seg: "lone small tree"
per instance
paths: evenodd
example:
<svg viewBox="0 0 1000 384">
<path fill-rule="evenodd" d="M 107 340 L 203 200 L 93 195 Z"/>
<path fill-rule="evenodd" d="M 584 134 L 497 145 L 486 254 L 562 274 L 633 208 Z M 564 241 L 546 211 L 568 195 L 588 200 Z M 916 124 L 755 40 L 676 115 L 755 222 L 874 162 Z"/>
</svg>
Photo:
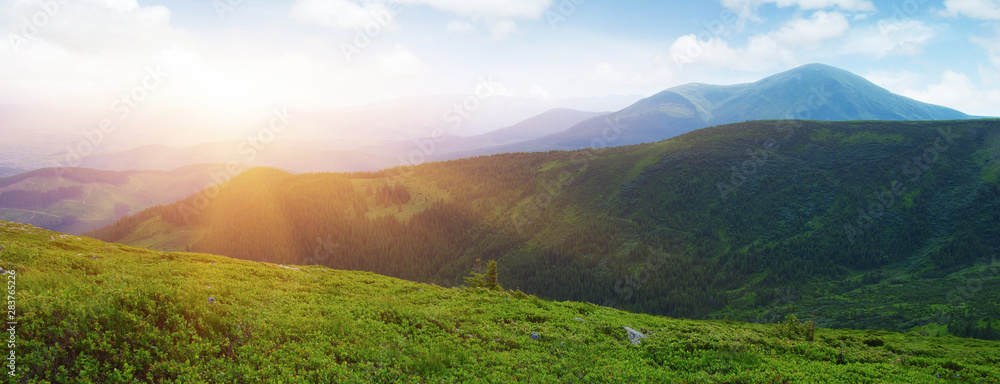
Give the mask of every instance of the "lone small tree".
<svg viewBox="0 0 1000 384">
<path fill-rule="evenodd" d="M 497 267 L 496 261 L 490 261 L 487 266 L 487 271 L 484 273 L 480 273 L 472 272 L 472 276 L 465 278 L 467 284 L 471 287 L 479 287 L 494 290 L 502 290 L 502 288 L 498 282 Z"/>
</svg>

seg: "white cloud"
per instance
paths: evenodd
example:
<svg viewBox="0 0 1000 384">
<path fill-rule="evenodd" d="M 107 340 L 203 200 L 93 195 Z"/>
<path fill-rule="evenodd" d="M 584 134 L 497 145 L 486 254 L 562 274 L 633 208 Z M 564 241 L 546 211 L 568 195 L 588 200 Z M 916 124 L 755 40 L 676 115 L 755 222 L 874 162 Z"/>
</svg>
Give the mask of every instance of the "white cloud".
<svg viewBox="0 0 1000 384">
<path fill-rule="evenodd" d="M 987 51 L 991 64 L 1000 68 L 1000 30 L 998 30 L 996 35 L 988 38 L 972 36 L 971 41 Z"/>
<path fill-rule="evenodd" d="M 378 54 L 377 59 L 380 66 L 388 75 L 399 76 L 414 76 L 424 74 L 427 69 L 420 59 L 413 53 L 405 48 L 397 42 L 391 51 Z"/>
<path fill-rule="evenodd" d="M 992 84 L 1000 81 L 1000 27 L 994 26 L 994 35 L 989 37 L 973 36 L 971 41 L 986 51 L 989 61 L 988 65 L 979 64 L 979 72 L 980 80 L 987 84 Z"/>
<path fill-rule="evenodd" d="M 342 29 L 360 29 L 372 23 L 381 27 L 387 26 L 392 20 L 394 16 L 391 10 L 381 3 L 367 2 L 363 4 L 350 0 L 297 0 L 290 13 L 290 17 L 297 22 L 305 24 L 311 24 Z"/>
<path fill-rule="evenodd" d="M 849 30 L 849 23 L 846 17 L 838 12 L 830 12 L 816 11 L 809 19 L 797 18 L 790 21 L 780 29 L 769 34 L 776 41 L 785 45 L 803 47 L 813 49 L 817 48 L 822 42 L 842 36 Z"/>
<path fill-rule="evenodd" d="M 535 19 L 540 18 L 552 3 L 552 0 L 479 0 L 475 1 L 465 0 L 396 0 L 402 4 L 418 5 L 422 4 L 431 6 L 435 8 L 462 16 L 486 19 Z"/>
<path fill-rule="evenodd" d="M 871 81 L 895 93 L 921 101 L 953 108 L 972 115 L 991 116 L 1000 116 L 1000 89 L 988 88 L 979 86 L 963 73 L 947 70 L 941 76 L 939 82 L 924 85 L 920 75 L 907 71 L 893 73 L 887 72 L 874 72 L 864 76 Z"/>
<path fill-rule="evenodd" d="M 719 38 L 711 38 L 707 40 L 699 40 L 694 33 L 677 38 L 665 54 L 660 54 L 654 57 L 654 62 L 662 66 L 673 64 L 679 68 L 687 64 L 706 64 L 720 66 L 738 61 L 740 53 L 736 50 L 730 47 L 727 42 Z"/>
<path fill-rule="evenodd" d="M 386 17 L 377 15 L 386 13 L 387 5 L 395 11 L 400 12 L 403 6 L 425 5 L 462 17 L 485 22 L 492 36 L 500 41 L 517 31 L 516 19 L 540 19 L 551 5 L 553 0 L 403 0 L 388 1 L 384 0 L 297 0 L 290 13 L 290 17 L 299 23 L 312 24 L 349 30 L 362 28 L 374 21 L 378 22 Z M 469 33 L 475 30 L 474 26 L 468 22 L 460 21 L 452 21 L 447 25 L 448 32 Z"/>
<path fill-rule="evenodd" d="M 869 72 L 863 75 L 863 77 L 875 84 L 894 92 L 904 90 L 912 92 L 920 83 L 922 78 L 919 74 L 905 70 L 879 70 Z"/>
<path fill-rule="evenodd" d="M 874 4 L 869 0 L 722 0 L 723 5 L 731 9 L 739 9 L 748 5 L 753 6 L 758 6 L 771 3 L 779 7 L 798 7 L 804 10 L 812 10 L 833 8 L 836 7 L 846 11 L 871 11 L 875 10 Z"/>
<path fill-rule="evenodd" d="M 598 86 L 605 90 L 610 89 L 617 91 L 645 93 L 651 89 L 663 89 L 662 85 L 674 81 L 674 72 L 668 67 L 658 67 L 646 69 L 635 68 L 631 69 L 621 69 L 609 63 L 605 62 L 596 65 L 594 69 L 583 74 L 577 80 Z"/>
<path fill-rule="evenodd" d="M 786 23 L 782 28 L 768 33 L 751 36 L 744 47 L 734 49 L 725 41 L 718 37 L 702 40 L 693 34 L 680 37 L 673 43 L 666 53 L 657 56 L 656 61 L 661 65 L 673 65 L 682 70 L 689 65 L 706 65 L 712 67 L 724 67 L 742 71 L 759 72 L 782 66 L 797 65 L 796 49 L 802 48 L 812 50 L 819 49 L 825 42 L 845 35 L 849 28 L 849 23 L 846 17 L 838 12 L 816 11 L 808 18 L 795 18 Z"/>
<path fill-rule="evenodd" d="M 451 22 L 447 25 L 447 29 L 449 32 L 463 34 L 469 33 L 473 33 L 476 31 L 476 27 L 470 23 L 465 21 L 456 20 Z"/>
<path fill-rule="evenodd" d="M 895 55 L 910 56 L 916 56 L 922 54 L 924 45 L 935 36 L 935 31 L 924 23 L 916 20 L 907 20 L 895 22 L 884 19 L 872 26 L 854 31 L 841 47 L 840 52 L 850 54 L 857 53 L 871 55 L 878 58 Z"/>
<path fill-rule="evenodd" d="M 162 6 L 140 6 L 133 0 L 94 0 L 71 2 L 32 0 L 22 0 L 0 10 L 0 20 L 7 21 L 0 28 L 4 33 L 0 46 L 0 101 L 27 102 L 40 102 L 46 100 L 81 100 L 94 104 L 95 93 L 109 94 L 126 86 L 133 86 L 135 80 L 129 74 L 142 72 L 143 68 L 154 62 L 162 62 L 164 52 L 174 50 L 176 44 L 189 40 L 187 34 L 170 26 L 170 11 Z"/>
<path fill-rule="evenodd" d="M 529 95 L 530 95 L 543 100 L 549 100 L 553 99 L 553 94 L 542 87 L 538 85 L 534 85 L 529 91 Z"/>
<path fill-rule="evenodd" d="M 123 55 L 154 52 L 163 48 L 163 42 L 167 39 L 180 37 L 180 32 L 170 27 L 171 12 L 164 6 L 141 7 L 133 0 L 94 0 L 70 2 L 37 0 L 25 0 L 10 8 L 10 13 L 3 15 L 10 20 L 7 30 L 22 38 L 18 43 L 10 42 L 18 47 L 27 46 L 36 40 L 43 40 L 57 47 L 74 52 L 99 52 Z M 5 35 L 4 44 L 11 40 L 10 35 Z"/>
<path fill-rule="evenodd" d="M 756 9 L 765 4 L 773 4 L 779 7 L 797 7 L 803 10 L 819 10 L 837 8 L 844 11 L 855 12 L 869 12 L 877 10 L 874 5 L 870 0 L 721 0 L 723 6 L 732 10 L 744 17 L 755 18 Z"/>
<path fill-rule="evenodd" d="M 518 19 L 539 19 L 552 4 L 552 0 L 480 0 L 476 1 L 460 0 L 397 0 L 389 2 L 382 0 L 297 0 L 293 6 L 290 15 L 293 20 L 307 24 L 313 24 L 344 29 L 361 28 L 372 19 L 373 12 L 386 9 L 386 3 L 395 8 L 410 5 L 424 5 L 457 15 L 478 20 L 491 20 L 495 22 Z"/>
<path fill-rule="evenodd" d="M 86 0 L 86 2 L 102 5 L 109 9 L 113 10 L 121 14 L 127 14 L 140 8 L 135 0 Z"/>
<path fill-rule="evenodd" d="M 493 37 L 498 40 L 503 40 L 508 36 L 513 33 L 517 33 L 517 28 L 516 24 L 512 21 L 508 20 L 501 20 L 503 21 L 494 22 L 489 24 L 490 31 Z"/>
<path fill-rule="evenodd" d="M 914 92 L 907 96 L 930 103 L 948 106 L 970 114 L 994 116 L 1000 115 L 1000 111 L 997 106 L 1000 105 L 1000 89 L 986 89 L 978 87 L 967 75 L 948 70 L 942 75 L 940 83 L 930 85 L 923 91 Z"/>
<path fill-rule="evenodd" d="M 942 13 L 947 16 L 954 16 L 963 15 L 970 18 L 988 20 L 1000 20 L 1000 1 L 994 0 L 945 0 L 944 4 L 945 8 Z"/>
<path fill-rule="evenodd" d="M 21 33 L 23 15 L 32 16 L 46 0 L 10 0 L 0 0 L 0 97 L 0 105 L 26 105 L 45 114 L 33 113 L 30 126 L 10 126 L 10 121 L 0 115 L 0 124 L 7 124 L 6 133 L 38 136 L 38 132 L 59 132 L 68 141 L 80 140 L 80 131 L 105 116 L 118 117 L 111 104 L 140 85 L 151 68 L 160 68 L 167 74 L 163 86 L 157 86 L 122 125 L 109 141 L 152 140 L 168 137 L 183 141 L 215 140 L 241 136 L 275 105 L 286 105 L 291 109 L 329 109 L 333 105 L 353 104 L 406 94 L 421 85 L 429 69 L 416 54 L 397 44 L 372 44 L 359 59 L 364 65 L 349 65 L 338 54 L 344 36 L 353 36 L 353 32 L 332 31 L 324 35 L 270 37 L 263 33 L 215 33 L 200 35 L 172 26 L 170 9 L 162 6 L 141 6 L 133 0 L 87 0 L 67 1 L 25 42 L 16 49 L 8 42 L 8 33 Z M 192 134 L 179 134 L 175 129 L 188 129 Z M 50 143 L 58 148 L 71 143 Z"/>
</svg>

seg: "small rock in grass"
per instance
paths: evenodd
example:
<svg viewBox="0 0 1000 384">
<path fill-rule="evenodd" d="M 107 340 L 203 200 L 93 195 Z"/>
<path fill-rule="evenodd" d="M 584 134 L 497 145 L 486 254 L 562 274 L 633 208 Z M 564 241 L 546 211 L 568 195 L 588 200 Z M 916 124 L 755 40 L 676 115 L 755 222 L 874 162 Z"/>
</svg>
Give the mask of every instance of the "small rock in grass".
<svg viewBox="0 0 1000 384">
<path fill-rule="evenodd" d="M 636 330 L 626 326 L 622 327 L 628 332 L 628 337 L 630 342 L 634 345 L 638 345 L 642 342 L 640 340 L 648 337 Z"/>
</svg>

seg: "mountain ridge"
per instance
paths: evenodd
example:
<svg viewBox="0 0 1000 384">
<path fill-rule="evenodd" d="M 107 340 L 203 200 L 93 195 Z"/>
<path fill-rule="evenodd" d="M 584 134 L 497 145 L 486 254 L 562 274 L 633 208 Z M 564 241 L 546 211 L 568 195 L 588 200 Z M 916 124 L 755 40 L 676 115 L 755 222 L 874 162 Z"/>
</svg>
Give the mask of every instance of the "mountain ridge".
<svg viewBox="0 0 1000 384">
<path fill-rule="evenodd" d="M 234 170 L 226 165 L 212 164 L 197 164 L 166 171 L 111 171 L 82 168 L 46 168 L 26 172 L 0 179 L 0 220 L 19 221 L 59 231 L 77 234 L 93 230 L 111 224 L 117 219 L 152 206 L 167 204 L 202 190 L 209 186 L 238 175 L 243 169 Z"/>
<path fill-rule="evenodd" d="M 476 152 L 482 154 L 541 151 L 554 149 L 569 150 L 590 147 L 596 142 L 603 146 L 617 146 L 659 141 L 701 128 L 752 120 L 790 119 L 834 121 L 877 120 L 897 121 L 969 119 L 968 115 L 950 108 L 925 103 L 892 93 L 857 75 L 845 70 L 823 64 L 808 64 L 750 83 L 727 85 L 713 85 L 701 83 L 691 83 L 670 88 L 640 101 L 618 112 L 585 121 L 563 132 L 527 142 Z M 596 140 L 604 136 L 608 119 L 625 126 L 625 133 L 611 142 Z"/>
</svg>

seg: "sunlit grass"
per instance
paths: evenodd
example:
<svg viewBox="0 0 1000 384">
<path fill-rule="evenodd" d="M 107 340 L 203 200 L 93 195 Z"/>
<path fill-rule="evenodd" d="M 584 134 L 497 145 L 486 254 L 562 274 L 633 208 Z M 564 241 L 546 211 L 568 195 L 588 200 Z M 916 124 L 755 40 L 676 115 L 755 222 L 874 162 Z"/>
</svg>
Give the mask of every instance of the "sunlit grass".
<svg viewBox="0 0 1000 384">
<path fill-rule="evenodd" d="M 813 342 L 795 326 L 681 320 L 624 312 L 591 304 L 547 301 L 518 292 L 449 288 L 411 282 L 367 273 L 251 262 L 201 254 L 157 252 L 53 233 L 20 224 L 2 223 L 0 237 L 5 247 L 2 267 L 19 273 L 18 377 L 7 382 L 221 382 L 531 382 L 938 382 L 937 374 L 953 382 L 995 383 L 999 374 L 1000 342 L 884 332 L 816 329 Z M 629 344 L 623 326 L 633 327 L 649 336 L 639 347 Z M 845 364 L 837 364 L 842 345 Z"/>
</svg>

